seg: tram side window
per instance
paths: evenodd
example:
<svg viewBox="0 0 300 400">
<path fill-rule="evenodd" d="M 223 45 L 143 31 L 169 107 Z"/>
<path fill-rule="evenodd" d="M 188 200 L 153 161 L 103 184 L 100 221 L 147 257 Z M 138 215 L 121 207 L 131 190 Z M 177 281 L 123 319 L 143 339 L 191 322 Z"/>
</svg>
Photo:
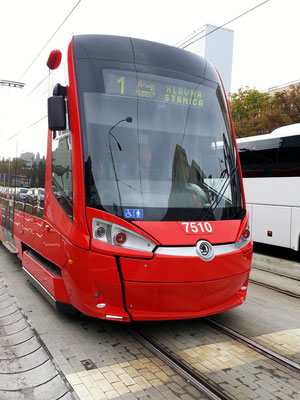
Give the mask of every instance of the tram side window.
<svg viewBox="0 0 300 400">
<path fill-rule="evenodd" d="M 276 167 L 275 174 L 277 176 L 300 176 L 300 156 L 299 158 L 300 150 L 300 136 L 290 136 L 288 137 L 284 137 L 280 139 L 279 151 L 277 169 Z"/>
<path fill-rule="evenodd" d="M 247 142 L 239 144 L 239 155 L 240 157 L 243 175 L 244 178 L 265 177 L 270 177 L 275 176 L 276 166 L 278 155 L 278 151 L 279 143 L 280 139 L 274 138 L 275 139 L 270 139 Z"/>
<path fill-rule="evenodd" d="M 68 129 L 66 131 L 56 132 L 56 136 L 52 142 L 52 191 L 58 202 L 72 222 L 73 216 L 73 199 L 72 176 L 72 158 L 71 135 Z"/>
</svg>

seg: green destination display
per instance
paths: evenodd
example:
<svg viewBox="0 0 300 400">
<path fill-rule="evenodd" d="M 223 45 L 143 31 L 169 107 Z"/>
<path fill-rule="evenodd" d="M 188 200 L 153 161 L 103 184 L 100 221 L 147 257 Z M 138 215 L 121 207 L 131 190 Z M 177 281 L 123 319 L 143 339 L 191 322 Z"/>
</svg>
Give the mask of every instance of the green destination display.
<svg viewBox="0 0 300 400">
<path fill-rule="evenodd" d="M 105 94 L 116 95 L 127 97 L 135 97 L 158 101 L 168 103 L 187 106 L 198 107 L 203 107 L 206 89 L 205 86 L 191 82 L 169 78 L 161 76 L 131 72 L 133 71 L 121 71 L 105 69 L 103 72 L 104 76 Z"/>
</svg>

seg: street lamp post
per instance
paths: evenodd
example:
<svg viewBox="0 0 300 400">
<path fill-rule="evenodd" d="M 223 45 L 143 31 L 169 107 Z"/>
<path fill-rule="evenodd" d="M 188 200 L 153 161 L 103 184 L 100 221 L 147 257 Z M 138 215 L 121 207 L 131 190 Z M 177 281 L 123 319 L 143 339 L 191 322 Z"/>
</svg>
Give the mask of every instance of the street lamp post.
<svg viewBox="0 0 300 400">
<path fill-rule="evenodd" d="M 13 81 L 7 80 L 1 80 L 0 78 L 0 86 L 4 86 L 16 88 L 22 89 L 25 85 L 25 83 Z"/>
</svg>

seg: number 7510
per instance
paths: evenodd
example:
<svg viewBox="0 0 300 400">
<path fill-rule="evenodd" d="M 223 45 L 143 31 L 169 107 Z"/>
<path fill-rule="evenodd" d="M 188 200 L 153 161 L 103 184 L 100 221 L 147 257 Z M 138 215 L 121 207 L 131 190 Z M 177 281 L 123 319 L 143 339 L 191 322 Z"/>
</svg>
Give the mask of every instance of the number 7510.
<svg viewBox="0 0 300 400">
<path fill-rule="evenodd" d="M 188 233 L 212 233 L 212 227 L 210 223 L 208 222 L 182 222 L 181 225 L 185 227 L 185 232 Z"/>
</svg>

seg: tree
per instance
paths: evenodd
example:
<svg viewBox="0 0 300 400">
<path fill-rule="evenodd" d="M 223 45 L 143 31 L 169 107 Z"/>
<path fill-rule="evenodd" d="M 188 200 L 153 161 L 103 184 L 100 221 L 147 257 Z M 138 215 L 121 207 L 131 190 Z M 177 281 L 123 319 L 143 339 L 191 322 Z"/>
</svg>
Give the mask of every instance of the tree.
<svg viewBox="0 0 300 400">
<path fill-rule="evenodd" d="M 277 110 L 282 110 L 280 111 L 289 117 L 290 123 L 300 123 L 300 84 L 291 86 L 291 90 L 287 91 L 286 90 L 279 92 L 275 93 L 274 98 L 274 103 Z"/>
<path fill-rule="evenodd" d="M 241 121 L 246 119 L 248 120 L 260 117 L 264 110 L 269 107 L 271 100 L 270 95 L 266 93 L 261 93 L 255 89 L 250 89 L 247 86 L 246 89 L 240 88 L 237 93 L 230 94 L 230 106 L 232 117 L 234 121 Z"/>
<path fill-rule="evenodd" d="M 266 93 L 261 93 L 255 89 L 243 88 L 239 89 L 237 93 L 230 95 L 230 108 L 237 138 L 242 137 L 268 133 L 281 126 L 287 125 L 300 122 L 300 84 L 291 87 L 291 89 L 277 92 L 272 96 Z"/>
<path fill-rule="evenodd" d="M 43 156 L 41 160 L 39 161 L 38 166 L 38 187 L 43 188 L 45 187 L 45 182 L 46 164 L 46 160 L 44 156 Z"/>
</svg>

